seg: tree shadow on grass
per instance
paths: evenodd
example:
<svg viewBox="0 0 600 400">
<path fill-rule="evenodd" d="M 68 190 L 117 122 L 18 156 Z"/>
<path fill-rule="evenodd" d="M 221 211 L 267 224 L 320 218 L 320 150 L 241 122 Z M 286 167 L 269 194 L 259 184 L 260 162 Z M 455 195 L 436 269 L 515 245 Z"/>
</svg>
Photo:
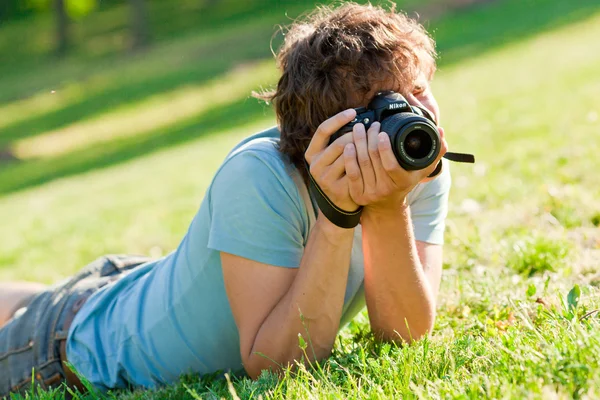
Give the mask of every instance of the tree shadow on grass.
<svg viewBox="0 0 600 400">
<path fill-rule="evenodd" d="M 189 141 L 221 131 L 245 125 L 266 116 L 266 108 L 255 99 L 245 98 L 234 102 L 211 108 L 200 114 L 184 121 L 152 131 L 140 136 L 126 137 L 98 145 L 94 145 L 82 150 L 54 158 L 40 159 L 9 165 L 0 170 L 0 195 L 23 189 L 44 183 L 54 179 L 77 174 L 117 164 Z M 255 132 L 248 132 L 249 135 Z"/>
</svg>

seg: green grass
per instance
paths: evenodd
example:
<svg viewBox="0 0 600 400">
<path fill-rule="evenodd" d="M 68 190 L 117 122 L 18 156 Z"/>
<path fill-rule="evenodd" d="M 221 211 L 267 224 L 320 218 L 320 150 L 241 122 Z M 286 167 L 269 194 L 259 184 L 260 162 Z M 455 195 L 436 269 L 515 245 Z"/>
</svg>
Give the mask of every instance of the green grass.
<svg viewBox="0 0 600 400">
<path fill-rule="evenodd" d="M 528 235 L 513 241 L 505 257 L 506 259 L 507 267 L 513 269 L 516 273 L 524 274 L 530 277 L 548 272 L 556 272 L 562 269 L 567 265 L 566 260 L 569 254 L 570 250 L 569 242 L 561 240 L 553 240 L 543 236 L 532 236 Z"/>
<path fill-rule="evenodd" d="M 600 182 L 598 157 L 600 118 L 600 6 L 597 2 L 529 1 L 506 0 L 445 16 L 428 24 L 438 39 L 442 58 L 434 86 L 451 149 L 476 153 L 477 165 L 452 165 L 453 185 L 445 245 L 444 272 L 435 331 L 429 339 L 404 347 L 376 344 L 369 335 L 365 312 L 341 332 L 332 357 L 322 364 L 289 373 L 279 380 L 267 374 L 255 381 L 233 376 L 231 389 L 224 379 L 191 376 L 157 392 L 112 393 L 109 397 L 123 399 L 232 398 L 231 390 L 241 398 L 492 398 L 600 398 L 600 322 L 598 318 L 600 275 Z M 274 122 L 271 111 L 248 97 L 249 90 L 273 83 L 277 77 L 268 58 L 268 41 L 272 31 L 262 12 L 253 12 L 253 18 L 236 19 L 222 27 L 210 24 L 205 31 L 179 25 L 180 35 L 164 30 L 153 50 L 144 55 L 121 57 L 114 48 L 93 58 L 82 49 L 50 71 L 37 64 L 0 77 L 0 86 L 8 89 L 0 95 L 0 142 L 22 157 L 22 161 L 0 165 L 0 280 L 23 279 L 51 282 L 69 275 L 104 253 L 140 253 L 158 256 L 175 248 L 198 207 L 212 175 L 229 149 L 241 138 Z M 100 29 L 115 11 L 104 10 L 90 29 Z M 64 390 L 37 393 L 33 398 L 63 399 Z M 82 66 L 91 67 L 81 75 L 75 74 Z"/>
</svg>

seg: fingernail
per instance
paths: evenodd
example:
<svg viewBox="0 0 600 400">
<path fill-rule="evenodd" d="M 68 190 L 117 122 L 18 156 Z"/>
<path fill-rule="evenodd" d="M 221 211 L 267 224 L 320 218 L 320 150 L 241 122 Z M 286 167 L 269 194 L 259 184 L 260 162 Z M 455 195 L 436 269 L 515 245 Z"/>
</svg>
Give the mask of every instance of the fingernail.
<svg viewBox="0 0 600 400">
<path fill-rule="evenodd" d="M 381 131 L 378 135 L 379 142 L 383 144 L 387 143 L 386 142 L 386 137 L 385 139 L 386 134 L 382 132 Z"/>
<path fill-rule="evenodd" d="M 345 111 L 344 112 L 344 116 L 349 117 L 354 116 L 355 110 L 353 109 L 349 109 Z"/>
</svg>

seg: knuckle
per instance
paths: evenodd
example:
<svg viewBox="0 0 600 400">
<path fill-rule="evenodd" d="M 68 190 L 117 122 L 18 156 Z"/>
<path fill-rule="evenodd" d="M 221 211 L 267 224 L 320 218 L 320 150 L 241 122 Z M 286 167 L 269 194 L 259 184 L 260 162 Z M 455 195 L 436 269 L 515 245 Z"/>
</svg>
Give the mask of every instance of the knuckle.
<svg viewBox="0 0 600 400">
<path fill-rule="evenodd" d="M 343 152 L 347 143 L 344 142 L 346 141 L 340 140 L 343 138 L 338 138 L 334 143 L 335 148 L 339 153 Z"/>
<path fill-rule="evenodd" d="M 347 171 L 347 175 L 349 179 L 350 180 L 354 182 L 359 180 L 361 176 L 360 172 L 353 170 L 349 170 L 351 171 Z"/>
<path fill-rule="evenodd" d="M 322 190 L 326 191 L 330 191 L 330 190 L 332 187 L 331 183 L 327 178 L 326 176 L 322 176 L 319 180 L 319 186 L 320 186 Z"/>
<path fill-rule="evenodd" d="M 376 147 L 370 146 L 368 150 L 369 150 L 370 157 L 373 159 L 378 159 L 380 158 L 380 154 L 378 148 Z"/>
<path fill-rule="evenodd" d="M 309 166 L 309 171 L 312 176 L 317 176 L 320 170 L 320 169 L 317 164 L 318 163 L 314 163 Z"/>
<path fill-rule="evenodd" d="M 324 128 L 325 122 L 323 122 L 317 127 L 317 131 L 316 129 L 314 136 L 319 136 L 323 135 L 324 131 Z"/>
<path fill-rule="evenodd" d="M 371 162 L 370 158 L 366 157 L 362 156 L 364 157 L 359 157 L 359 165 L 362 167 L 369 167 L 371 166 Z"/>
<path fill-rule="evenodd" d="M 331 127 L 331 122 L 330 120 L 326 120 L 319 125 L 315 134 L 316 135 L 325 136 L 329 136 L 331 132 L 330 133 Z"/>
<path fill-rule="evenodd" d="M 365 197 L 372 201 L 378 197 L 377 193 L 378 192 L 370 188 L 365 191 Z"/>
<path fill-rule="evenodd" d="M 395 163 L 389 162 L 385 164 L 384 165 L 384 169 L 389 173 L 397 173 L 402 169 L 398 163 Z"/>
</svg>

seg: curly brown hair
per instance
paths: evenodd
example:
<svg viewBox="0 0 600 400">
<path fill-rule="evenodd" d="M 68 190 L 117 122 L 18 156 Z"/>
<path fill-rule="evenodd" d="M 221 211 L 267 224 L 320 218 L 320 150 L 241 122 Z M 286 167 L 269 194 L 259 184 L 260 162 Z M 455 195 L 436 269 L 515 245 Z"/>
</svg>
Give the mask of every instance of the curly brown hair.
<svg viewBox="0 0 600 400">
<path fill-rule="evenodd" d="M 315 131 L 322 122 L 344 109 L 366 105 L 375 91 L 390 89 L 404 94 L 411 90 L 416 79 L 422 73 L 430 80 L 435 72 L 435 49 L 433 40 L 418 22 L 395 10 L 395 6 L 391 4 L 388 9 L 370 4 L 362 5 L 351 2 L 345 2 L 337 7 L 323 6 L 295 21 L 284 34 L 285 39 L 277 54 L 277 64 L 282 73 L 275 90 L 252 94 L 258 98 L 273 103 L 281 135 L 279 148 L 300 170 L 305 177 L 304 154 Z"/>
</svg>

